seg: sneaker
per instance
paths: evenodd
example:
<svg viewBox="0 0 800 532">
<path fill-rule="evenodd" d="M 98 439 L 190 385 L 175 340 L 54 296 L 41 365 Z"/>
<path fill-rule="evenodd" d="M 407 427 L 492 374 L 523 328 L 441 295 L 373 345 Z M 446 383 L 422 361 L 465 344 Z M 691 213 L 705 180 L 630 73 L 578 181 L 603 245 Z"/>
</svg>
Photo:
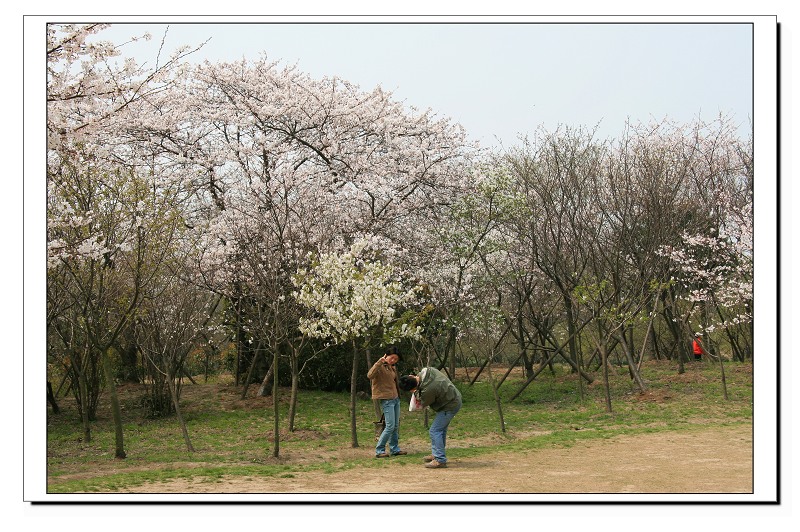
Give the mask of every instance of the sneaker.
<svg viewBox="0 0 800 532">
<path fill-rule="evenodd" d="M 402 450 L 397 452 L 391 453 L 392 456 L 406 455 L 409 454 L 405 451 L 402 451 Z"/>
<path fill-rule="evenodd" d="M 447 467 L 447 466 L 446 462 L 440 462 L 436 460 L 433 460 L 425 465 L 426 468 L 443 468 Z"/>
<path fill-rule="evenodd" d="M 425 456 L 423 459 L 424 462 L 430 462 L 435 460 L 435 457 L 432 455 L 427 455 L 429 456 Z"/>
<path fill-rule="evenodd" d="M 376 453 L 375 458 L 384 458 L 389 457 L 389 454 L 382 452 L 382 453 L 377 454 Z"/>
</svg>

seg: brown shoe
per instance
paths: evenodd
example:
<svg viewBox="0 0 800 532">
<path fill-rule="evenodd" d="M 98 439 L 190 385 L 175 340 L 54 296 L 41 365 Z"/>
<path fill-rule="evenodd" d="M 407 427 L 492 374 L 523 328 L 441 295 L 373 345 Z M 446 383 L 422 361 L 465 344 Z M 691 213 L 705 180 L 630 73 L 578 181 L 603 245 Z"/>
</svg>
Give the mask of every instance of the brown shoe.
<svg viewBox="0 0 800 532">
<path fill-rule="evenodd" d="M 409 454 L 405 451 L 401 451 L 403 450 L 390 454 L 393 456 L 405 455 Z"/>
<path fill-rule="evenodd" d="M 375 458 L 384 458 L 389 457 L 389 454 L 382 452 L 382 453 L 377 454 L 376 453 Z"/>
<path fill-rule="evenodd" d="M 429 456 L 425 456 L 423 459 L 424 462 L 430 462 L 435 460 L 435 457 L 432 455 L 427 455 Z"/>
<path fill-rule="evenodd" d="M 434 460 L 424 466 L 427 468 L 443 468 L 447 467 L 446 462 L 440 462 L 436 460 Z"/>
</svg>

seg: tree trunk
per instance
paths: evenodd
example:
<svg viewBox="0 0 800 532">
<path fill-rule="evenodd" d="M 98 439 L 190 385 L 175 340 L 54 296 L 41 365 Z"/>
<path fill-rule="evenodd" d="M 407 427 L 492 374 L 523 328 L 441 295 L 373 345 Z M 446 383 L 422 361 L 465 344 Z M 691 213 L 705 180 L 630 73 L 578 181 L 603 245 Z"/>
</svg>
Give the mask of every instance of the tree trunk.
<svg viewBox="0 0 800 532">
<path fill-rule="evenodd" d="M 655 330 L 651 325 L 649 332 L 650 342 L 653 351 L 653 355 L 656 360 L 661 360 L 661 355 L 659 345 Z"/>
<path fill-rule="evenodd" d="M 267 397 L 267 390 L 272 388 L 269 388 L 270 381 L 273 373 L 274 365 L 274 360 L 268 370 L 261 384 L 257 393 L 259 397 Z"/>
<path fill-rule="evenodd" d="M 629 340 L 626 340 L 624 330 L 618 339 L 622 344 L 623 350 L 625 354 L 631 379 L 635 381 L 641 393 L 645 392 L 647 388 L 641 376 L 633 357 L 632 352 L 633 347 L 632 344 L 628 344 Z"/>
<path fill-rule="evenodd" d="M 123 431 L 120 406 L 110 361 L 106 352 L 101 354 L 103 368 L 109 391 L 112 413 L 115 429 L 115 457 L 119 459 L 127 458 L 124 449 Z"/>
<path fill-rule="evenodd" d="M 274 421 L 274 440 L 272 457 L 278 457 L 279 455 L 280 442 L 279 419 L 279 371 L 278 364 L 279 350 L 276 345 L 274 352 L 272 365 L 273 369 L 273 388 L 272 392 Z"/>
<path fill-rule="evenodd" d="M 676 322 L 675 314 L 672 310 L 672 306 L 667 304 L 666 299 L 668 294 L 666 291 L 662 296 L 663 307 L 663 311 L 667 325 L 673 337 L 678 353 L 678 373 L 681 374 L 685 373 L 684 358 L 685 351 L 684 344 L 684 336 L 681 325 Z M 669 290 L 670 302 L 673 306 L 675 301 L 672 289 Z"/>
<path fill-rule="evenodd" d="M 456 360 L 456 329 L 453 325 L 450 330 L 450 338 L 448 342 L 450 354 L 449 364 L 450 372 L 450 377 L 452 380 L 455 376 Z"/>
<path fill-rule="evenodd" d="M 726 378 L 723 361 L 721 355 L 718 356 L 719 361 L 723 391 L 724 398 L 726 401 L 729 399 L 727 389 Z"/>
<path fill-rule="evenodd" d="M 606 409 L 608 413 L 612 412 L 611 398 L 610 389 L 609 376 L 607 354 L 605 346 L 600 346 L 600 351 L 603 368 L 603 375 L 605 395 Z"/>
<path fill-rule="evenodd" d="M 289 432 L 294 432 L 295 428 L 294 423 L 296 413 L 299 385 L 299 379 L 298 362 L 296 354 L 292 353 L 291 356 L 290 365 L 292 373 L 291 378 L 291 390 L 289 408 Z"/>
<path fill-rule="evenodd" d="M 351 446 L 355 448 L 359 447 L 357 438 L 356 409 L 357 378 L 358 376 L 358 354 L 355 340 L 353 340 L 353 359 L 351 377 L 351 392 L 350 403 L 351 425 Z"/>
<path fill-rule="evenodd" d="M 365 350 L 365 360 L 368 368 L 372 368 L 373 361 L 371 355 L 371 349 L 368 344 Z M 373 398 L 372 400 L 377 419 L 380 419 L 382 413 L 380 406 L 380 400 Z"/>
<path fill-rule="evenodd" d="M 236 349 L 235 372 L 235 385 L 238 386 L 240 382 L 240 369 L 242 354 L 242 346 L 241 323 L 241 301 L 237 299 L 236 322 Z"/>
<path fill-rule="evenodd" d="M 564 293 L 562 296 L 565 310 L 569 339 L 569 357 L 568 362 L 570 362 L 574 370 L 578 369 L 576 362 L 577 358 L 576 354 L 577 352 L 576 337 L 575 324 L 573 314 L 572 301 L 568 294 Z"/>
<path fill-rule="evenodd" d="M 178 396 L 174 380 L 174 376 L 170 375 L 167 375 L 167 382 L 177 419 L 179 423 L 183 437 L 187 446 L 187 450 L 192 453 L 196 451 L 195 450 L 192 445 L 185 422 L 180 409 Z"/>
<path fill-rule="evenodd" d="M 730 327 L 725 327 L 724 329 L 727 337 L 731 346 L 732 352 L 732 358 L 739 361 L 744 362 L 744 357 L 741 351 L 736 338 L 731 331 Z M 721 321 L 725 321 L 722 311 L 719 305 L 714 301 L 714 306 Z"/>
<path fill-rule="evenodd" d="M 655 316 L 655 305 L 653 311 L 650 316 L 645 334 L 643 340 L 642 344 L 642 348 L 639 355 L 639 359 L 637 363 L 637 371 L 640 371 L 644 356 L 647 344 L 651 340 L 651 336 L 653 332 L 653 324 Z M 653 336 L 652 342 L 654 346 L 655 339 Z M 657 306 L 657 297 L 654 302 Z"/>
<path fill-rule="evenodd" d="M 83 368 L 79 368 L 80 370 L 78 375 L 80 395 L 81 397 L 81 417 L 83 429 L 83 442 L 87 443 L 91 442 L 91 429 L 89 421 L 89 407 L 88 386 L 86 380 L 86 370 Z"/>
<path fill-rule="evenodd" d="M 532 372 L 525 383 L 508 401 L 512 401 L 521 394 L 524 390 L 535 378 L 544 368 L 548 366 L 552 359 L 556 357 L 560 351 L 554 350 L 552 354 L 546 359 L 542 361 L 538 369 Z"/>
<path fill-rule="evenodd" d="M 511 372 L 517 365 L 522 357 L 523 357 L 525 353 L 523 351 L 518 357 L 509 367 L 508 369 L 500 380 L 497 386 L 498 388 L 502 386 L 503 383 L 508 376 Z"/>
<path fill-rule="evenodd" d="M 491 363 L 488 364 L 487 370 L 490 382 L 492 386 L 494 396 L 499 416 L 500 428 L 502 433 L 506 432 L 502 407 L 500 396 L 498 392 L 498 388 L 495 383 L 491 370 Z"/>
<path fill-rule="evenodd" d="M 477 380 L 479 376 L 486 367 L 490 362 L 491 361 L 487 358 L 483 363 L 479 369 L 477 371 L 474 377 L 473 376 L 470 382 L 470 386 L 472 386 Z"/>
<path fill-rule="evenodd" d="M 55 395 L 54 395 L 51 382 L 47 380 L 47 399 L 51 406 L 54 414 L 59 414 L 60 410 L 56 401 Z"/>
<path fill-rule="evenodd" d="M 260 355 L 262 351 L 260 342 L 253 354 L 250 366 L 249 366 L 247 374 L 245 378 L 242 392 L 241 399 L 245 399 L 247 391 L 249 387 L 254 369 L 259 359 Z"/>
</svg>

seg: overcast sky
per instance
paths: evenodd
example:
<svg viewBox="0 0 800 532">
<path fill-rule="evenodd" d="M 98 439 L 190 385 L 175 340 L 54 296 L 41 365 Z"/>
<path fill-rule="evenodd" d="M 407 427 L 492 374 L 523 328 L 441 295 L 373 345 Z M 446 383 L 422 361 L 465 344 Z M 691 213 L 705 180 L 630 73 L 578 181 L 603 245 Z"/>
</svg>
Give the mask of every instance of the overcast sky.
<svg viewBox="0 0 800 532">
<path fill-rule="evenodd" d="M 743 22 L 705 23 L 641 23 L 494 23 L 478 20 L 468 23 L 295 23 L 227 24 L 172 22 L 166 35 L 165 50 L 170 52 L 182 44 L 197 45 L 209 40 L 191 60 L 230 61 L 259 58 L 263 52 L 271 59 L 298 65 L 299 69 L 315 77 L 338 76 L 369 90 L 379 85 L 393 92 L 397 99 L 421 109 L 429 108 L 462 124 L 470 136 L 484 145 L 515 144 L 519 135 L 534 131 L 539 124 L 551 130 L 561 124 L 576 127 L 597 128 L 601 137 L 618 137 L 628 118 L 634 122 L 668 119 L 686 122 L 698 117 L 710 121 L 722 113 L 733 118 L 743 136 L 749 131 L 753 105 L 753 25 Z M 167 24 L 133 24 L 134 19 L 122 19 L 119 24 L 101 33 L 98 37 L 118 43 L 149 31 L 154 38 L 148 43 L 127 47 L 125 54 L 152 63 Z"/>
</svg>

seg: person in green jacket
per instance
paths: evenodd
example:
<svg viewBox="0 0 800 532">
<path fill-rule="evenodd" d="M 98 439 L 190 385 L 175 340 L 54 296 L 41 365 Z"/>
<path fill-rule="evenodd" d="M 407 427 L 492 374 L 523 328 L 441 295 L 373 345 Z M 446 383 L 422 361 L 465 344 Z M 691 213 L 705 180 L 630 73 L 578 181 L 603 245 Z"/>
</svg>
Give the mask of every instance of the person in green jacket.
<svg viewBox="0 0 800 532">
<path fill-rule="evenodd" d="M 423 407 L 429 407 L 437 413 L 429 429 L 432 454 L 425 458 L 427 468 L 441 468 L 447 466 L 446 447 L 447 430 L 450 423 L 462 406 L 462 395 L 445 374 L 432 367 L 425 367 L 416 375 L 408 375 L 400 377 L 399 382 L 401 390 L 413 392 Z"/>
</svg>

